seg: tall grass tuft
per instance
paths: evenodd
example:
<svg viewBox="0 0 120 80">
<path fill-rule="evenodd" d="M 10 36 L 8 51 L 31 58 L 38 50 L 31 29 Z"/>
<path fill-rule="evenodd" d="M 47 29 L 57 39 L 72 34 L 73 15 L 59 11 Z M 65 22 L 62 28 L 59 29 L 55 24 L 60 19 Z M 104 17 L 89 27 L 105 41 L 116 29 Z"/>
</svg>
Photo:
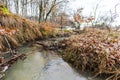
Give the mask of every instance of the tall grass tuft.
<svg viewBox="0 0 120 80">
<path fill-rule="evenodd" d="M 19 45 L 29 41 L 32 41 L 38 38 L 40 38 L 38 39 L 42 38 L 41 30 L 40 25 L 38 22 L 36 22 L 29 20 L 17 15 L 15 15 L 9 12 L 9 11 L 1 2 L 0 5 L 0 50 L 6 50 L 11 47 L 11 48 L 15 48 L 16 46 L 20 46 Z"/>
</svg>

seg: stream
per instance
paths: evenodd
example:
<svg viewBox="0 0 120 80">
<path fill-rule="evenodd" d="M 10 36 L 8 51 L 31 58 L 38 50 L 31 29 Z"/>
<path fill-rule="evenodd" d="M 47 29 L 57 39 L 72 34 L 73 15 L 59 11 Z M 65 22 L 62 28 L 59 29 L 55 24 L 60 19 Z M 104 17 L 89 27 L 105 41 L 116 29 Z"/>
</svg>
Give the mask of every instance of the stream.
<svg viewBox="0 0 120 80">
<path fill-rule="evenodd" d="M 23 53 L 30 54 L 24 61 L 20 60 L 19 60 L 15 63 L 7 70 L 5 74 L 6 76 L 2 79 L 0 80 L 101 80 L 99 79 L 89 79 L 85 76 L 82 75 L 78 73 L 67 63 L 60 57 L 54 52 L 52 51 L 39 51 L 41 50 L 34 48 L 36 47 L 24 47 L 26 48 L 20 49 L 21 54 L 23 51 Z"/>
</svg>

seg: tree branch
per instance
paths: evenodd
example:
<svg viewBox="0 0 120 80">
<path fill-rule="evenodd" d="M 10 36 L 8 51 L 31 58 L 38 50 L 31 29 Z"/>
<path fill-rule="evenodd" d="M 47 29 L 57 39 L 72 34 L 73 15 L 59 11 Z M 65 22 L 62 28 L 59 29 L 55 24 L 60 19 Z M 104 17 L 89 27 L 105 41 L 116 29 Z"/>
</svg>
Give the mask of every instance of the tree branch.
<svg viewBox="0 0 120 80">
<path fill-rule="evenodd" d="M 55 6 L 57 6 L 59 4 L 65 1 L 60 1 L 60 2 L 56 3 L 56 0 L 54 0 L 54 1 L 49 11 L 48 11 L 48 13 L 46 14 L 45 22 L 47 20 L 48 17 Z M 56 3 L 56 4 L 55 4 Z"/>
</svg>

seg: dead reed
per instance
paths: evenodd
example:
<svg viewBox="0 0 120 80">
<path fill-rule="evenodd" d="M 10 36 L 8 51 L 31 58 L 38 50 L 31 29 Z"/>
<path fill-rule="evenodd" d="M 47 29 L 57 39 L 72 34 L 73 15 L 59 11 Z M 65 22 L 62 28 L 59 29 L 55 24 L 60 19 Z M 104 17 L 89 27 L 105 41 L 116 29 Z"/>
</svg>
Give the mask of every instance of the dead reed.
<svg viewBox="0 0 120 80">
<path fill-rule="evenodd" d="M 3 5 L 5 4 L 0 3 L 0 51 L 3 50 L 5 51 L 11 48 L 15 48 L 15 47 L 20 45 L 26 42 L 34 41 L 36 39 L 40 39 L 44 37 L 42 36 L 45 36 L 52 35 L 54 31 L 53 28 L 50 28 L 52 24 L 44 23 L 38 24 L 40 23 L 29 20 L 17 15 L 15 15 L 9 12 L 9 10 Z"/>
<path fill-rule="evenodd" d="M 96 31 L 92 32 L 89 32 L 81 34 L 82 35 L 73 36 L 69 39 L 65 41 L 63 41 L 66 45 L 67 46 L 63 53 L 63 58 L 74 66 L 74 67 L 83 71 L 87 71 L 87 70 L 92 72 L 96 75 L 94 77 L 98 76 L 99 75 L 105 74 L 109 77 L 105 80 L 119 80 L 120 78 L 120 40 L 119 36 L 115 36 L 115 34 L 113 33 L 107 33 L 103 31 Z"/>
</svg>

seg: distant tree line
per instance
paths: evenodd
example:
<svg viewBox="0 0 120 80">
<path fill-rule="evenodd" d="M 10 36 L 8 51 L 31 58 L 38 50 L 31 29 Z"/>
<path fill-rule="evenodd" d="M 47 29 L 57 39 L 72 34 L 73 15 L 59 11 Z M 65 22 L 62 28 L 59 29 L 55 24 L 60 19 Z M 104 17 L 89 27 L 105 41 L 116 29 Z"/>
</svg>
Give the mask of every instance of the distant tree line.
<svg viewBox="0 0 120 80">
<path fill-rule="evenodd" d="M 65 10 L 66 7 L 65 7 L 68 2 L 68 0 L 0 0 L 2 2 L 7 6 L 12 13 L 18 14 L 24 17 L 26 17 L 30 19 L 39 21 L 40 22 L 49 20 L 50 21 L 51 21 L 57 22 L 62 23 L 58 21 L 61 21 L 61 17 L 63 18 L 64 16 L 67 20 L 68 15 L 66 15 Z"/>
</svg>

